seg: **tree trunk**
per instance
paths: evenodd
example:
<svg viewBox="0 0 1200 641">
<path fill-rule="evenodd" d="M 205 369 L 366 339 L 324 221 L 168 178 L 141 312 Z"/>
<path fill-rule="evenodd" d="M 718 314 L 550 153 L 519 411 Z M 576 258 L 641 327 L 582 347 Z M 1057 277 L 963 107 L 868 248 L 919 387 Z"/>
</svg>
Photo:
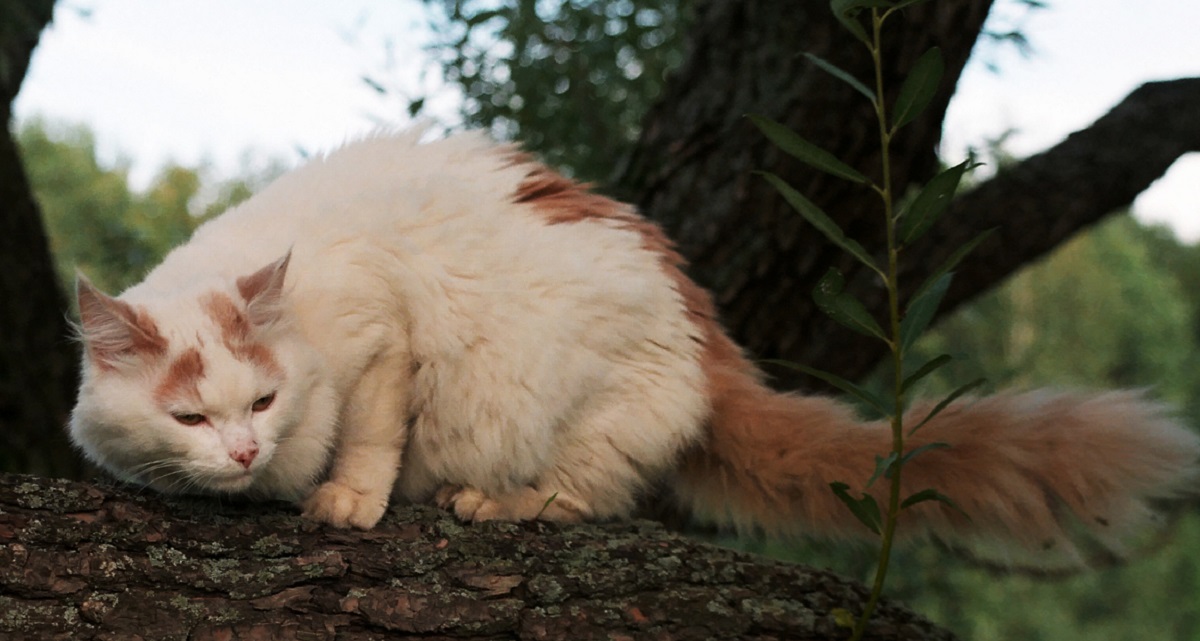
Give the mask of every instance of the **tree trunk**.
<svg viewBox="0 0 1200 641">
<path fill-rule="evenodd" d="M 443 511 L 419 507 L 394 509 L 374 531 L 339 531 L 300 520 L 286 505 L 234 505 L 214 500 L 168 499 L 134 490 L 15 475 L 0 475 L 0 640 L 90 640 L 337 639 L 341 641 L 376 639 L 835 639 L 847 636 L 833 621 L 834 607 L 859 612 L 867 594 L 863 587 L 829 573 L 762 559 L 678 537 L 648 522 L 569 527 L 540 523 L 463 526 Z M 949 639 L 953 636 L 897 605 L 884 603 L 867 634 L 870 639 Z"/>
<path fill-rule="evenodd" d="M 615 189 L 664 226 L 691 264 L 690 275 L 713 292 L 730 333 L 756 357 L 792 360 L 830 370 L 852 380 L 867 374 L 884 355 L 884 347 L 834 323 L 816 309 L 809 292 L 831 266 L 847 274 L 848 289 L 882 319 L 887 295 L 874 278 L 812 228 L 753 170 L 779 174 L 833 217 L 844 231 L 882 259 L 884 225 L 878 196 L 868 190 L 811 169 L 777 150 L 743 115 L 757 113 L 776 119 L 878 181 L 880 162 L 876 119 L 867 99 L 800 55 L 810 51 L 863 80 L 873 78 L 872 63 L 864 47 L 832 17 L 827 3 L 780 0 L 708 0 L 698 6 L 687 59 L 645 121 L 641 140 Z M 1184 152 L 1200 149 L 1200 123 L 1189 116 L 1200 110 L 1200 100 L 1192 80 L 1143 88 L 1106 118 L 1046 154 L 1028 160 L 960 199 L 927 237 L 905 254 L 903 288 L 911 293 L 927 273 L 980 231 L 999 226 L 999 232 L 963 263 L 941 312 L 989 287 L 1103 215 L 1128 204 Z M 991 0 L 926 3 L 906 10 L 885 28 L 885 85 L 896 91 L 905 72 L 928 47 L 940 46 L 947 65 L 942 86 L 929 108 L 893 142 L 894 193 L 928 180 L 938 169 L 936 150 L 946 107 L 990 7 Z M 817 385 L 781 370 L 776 381 L 784 385 Z"/>
<path fill-rule="evenodd" d="M 53 1 L 37 2 L 8 2 L 0 10 L 0 117 L 5 125 L 0 133 L 0 249 L 0 291 L 6 295 L 0 311 L 0 469 L 16 469 L 43 474 L 77 476 L 83 467 L 68 443 L 63 428 L 75 395 L 77 358 L 66 319 L 67 303 L 60 289 L 38 207 L 33 198 L 10 128 L 11 107 L 42 28 L 52 19 Z"/>
</svg>

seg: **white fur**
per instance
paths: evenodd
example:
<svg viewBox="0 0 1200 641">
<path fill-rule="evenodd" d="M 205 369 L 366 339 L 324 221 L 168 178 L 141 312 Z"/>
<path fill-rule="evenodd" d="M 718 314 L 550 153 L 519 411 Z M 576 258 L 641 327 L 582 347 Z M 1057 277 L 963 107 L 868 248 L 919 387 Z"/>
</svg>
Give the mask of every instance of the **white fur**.
<svg viewBox="0 0 1200 641">
<path fill-rule="evenodd" d="M 251 403 L 258 391 L 254 368 L 222 355 L 218 334 L 194 301 L 213 289 L 237 296 L 231 283 L 291 251 L 284 294 L 287 325 L 265 341 L 283 363 L 286 380 L 270 416 L 248 427 L 263 447 L 248 491 L 292 500 L 309 494 L 328 465 L 327 482 L 305 505 L 310 514 L 333 523 L 369 527 L 379 518 L 390 494 L 423 502 L 445 487 L 461 515 L 528 518 L 554 495 L 554 508 L 583 518 L 626 515 L 641 488 L 671 467 L 682 448 L 698 440 L 708 408 L 694 327 L 673 284 L 639 234 L 600 219 L 550 225 L 534 208 L 511 201 L 530 168 L 505 161 L 506 150 L 473 133 L 419 146 L 413 133 L 356 142 L 281 178 L 256 197 L 206 224 L 120 300 L 148 309 L 175 352 L 200 343 L 209 368 L 201 388 L 206 414 Z M 161 371 L 102 372 L 87 362 L 71 434 L 89 456 L 121 475 L 165 455 L 189 459 L 190 483 L 209 491 L 223 486 L 198 480 L 230 462 L 216 434 L 176 424 L 149 397 Z"/>
</svg>

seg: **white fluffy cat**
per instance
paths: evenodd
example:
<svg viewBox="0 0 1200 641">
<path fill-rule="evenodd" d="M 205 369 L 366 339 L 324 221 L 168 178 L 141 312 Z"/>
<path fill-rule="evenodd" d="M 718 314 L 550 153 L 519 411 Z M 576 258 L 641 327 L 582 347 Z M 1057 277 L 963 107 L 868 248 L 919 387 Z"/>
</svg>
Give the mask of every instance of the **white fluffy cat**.
<svg viewBox="0 0 1200 641">
<path fill-rule="evenodd" d="M 358 141 L 284 176 L 252 199 L 204 225 L 140 283 L 113 299 L 80 278 L 77 291 L 85 349 L 83 382 L 69 430 L 88 457 L 120 477 L 167 491 L 234 493 L 298 501 L 308 516 L 342 527 L 371 528 L 391 500 L 437 501 L 465 519 L 589 520 L 628 516 L 643 490 L 663 483 L 691 512 L 726 523 L 842 537 L 865 531 L 828 488 L 833 480 L 861 486 L 891 442 L 886 425 L 858 421 L 850 410 L 829 399 L 774 393 L 718 326 L 709 296 L 680 272 L 681 261 L 661 232 L 626 206 L 592 194 L 513 149 L 470 133 L 423 145 L 413 133 Z M 1162 408 L 1130 392 L 1085 396 L 1038 394 L 1009 395 L 959 402 L 917 433 L 910 445 L 944 440 L 953 448 L 927 452 L 904 469 L 905 493 L 933 487 L 957 501 L 970 520 L 935 502 L 920 504 L 902 530 L 955 541 L 999 539 L 1046 564 L 1081 564 L 1080 537 L 1118 554 L 1124 538 L 1154 518 L 1149 501 L 1195 489 L 1200 449 L 1196 435 L 1174 424 Z M 886 480 L 869 489 L 882 497 Z"/>
</svg>

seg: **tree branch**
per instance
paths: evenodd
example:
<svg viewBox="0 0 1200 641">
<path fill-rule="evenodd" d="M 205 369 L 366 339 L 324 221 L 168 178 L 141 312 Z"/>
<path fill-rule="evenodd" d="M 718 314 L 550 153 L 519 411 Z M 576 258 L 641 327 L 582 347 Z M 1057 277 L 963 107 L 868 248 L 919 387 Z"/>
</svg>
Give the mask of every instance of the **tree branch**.
<svg viewBox="0 0 1200 641">
<path fill-rule="evenodd" d="M 191 498 L 167 498 L 122 488 L 16 475 L 0 475 L 0 639 L 189 639 L 389 639 L 406 638 L 567 639 L 827 639 L 845 636 L 833 623 L 833 607 L 860 608 L 866 588 L 826 572 L 761 559 L 672 535 L 648 521 L 568 528 L 542 523 L 463 526 L 442 511 L 423 507 L 395 509 L 371 532 L 333 530 L 300 519 L 288 505 L 236 504 Z M 892 603 L 878 614 L 870 636 L 876 639 L 949 639 L 953 636 Z"/>
<path fill-rule="evenodd" d="M 76 392 L 77 358 L 64 312 L 69 308 L 55 272 L 39 208 L 33 196 L 10 128 L 11 104 L 26 73 L 31 56 L 43 28 L 52 20 L 53 0 L 32 0 L 24 2 L 0 2 L 0 159 L 0 292 L 10 299 L 0 309 L 0 391 L 0 469 L 18 469 L 37 473 L 77 476 L 83 467 L 70 446 L 63 428 Z"/>
<path fill-rule="evenodd" d="M 1184 154 L 1200 150 L 1200 81 L 1199 77 L 1143 84 L 1093 125 L 1074 133 L 1057 146 L 1005 169 L 994 178 L 958 198 L 927 240 L 914 248 L 912 254 L 922 259 L 913 269 L 927 269 L 982 230 L 996 228 L 998 233 L 983 244 L 958 270 L 958 277 L 969 286 L 952 287 L 946 298 L 945 312 L 982 290 L 995 285 L 1012 272 L 1011 266 L 1028 263 L 1040 257 L 1077 232 L 1113 212 L 1125 209 Z M 918 284 L 915 279 L 908 280 L 910 290 Z"/>
<path fill-rule="evenodd" d="M 855 274 L 856 264 L 806 224 L 754 170 L 766 170 L 781 176 L 837 220 L 842 229 L 878 254 L 885 245 L 880 202 L 871 191 L 812 169 L 780 152 L 743 116 L 759 113 L 781 122 L 871 177 L 880 173 L 879 145 L 873 107 L 861 94 L 807 60 L 802 53 L 813 53 L 861 79 L 874 76 L 871 55 L 835 19 L 826 3 L 798 3 L 791 0 L 707 0 L 697 4 L 686 61 L 669 82 L 659 102 L 647 116 L 636 151 L 620 177 L 617 193 L 637 203 L 644 213 L 664 226 L 691 264 L 689 274 L 714 294 L 724 322 L 737 341 L 757 357 L 797 360 L 852 377 L 862 372 L 860 352 L 874 362 L 878 353 L 817 311 L 809 294 L 829 266 L 839 267 L 861 291 L 876 285 L 864 275 Z M 897 189 L 929 179 L 937 169 L 936 153 L 944 112 L 993 1 L 969 0 L 912 6 L 890 22 L 884 41 L 885 83 L 894 93 L 914 61 L 933 45 L 941 48 L 945 62 L 944 82 L 928 108 L 893 141 L 893 179 Z M 788 386 L 801 382 L 781 370 L 780 382 Z"/>
<path fill-rule="evenodd" d="M 957 267 L 955 279 L 938 312 L 940 318 L 978 294 L 996 286 L 1022 266 L 1042 257 L 1067 239 L 1114 212 L 1126 209 L 1183 154 L 1200 151 L 1200 120 L 1192 115 L 1200 111 L 1200 77 L 1145 83 L 1092 125 L 1074 133 L 1053 148 L 1004 169 L 990 180 L 956 198 L 951 207 L 925 238 L 906 250 L 901 283 L 904 296 L 913 294 L 926 275 L 979 233 L 992 228 L 996 231 Z M 885 355 L 884 350 L 840 330 L 843 335 L 830 339 L 835 346 L 853 340 L 863 344 L 852 350 L 839 351 L 842 374 L 855 379 L 867 374 Z M 886 301 L 879 289 L 861 281 L 851 291 L 873 309 L 880 310 Z M 797 357 L 802 362 L 825 363 L 830 345 L 802 346 Z"/>
</svg>

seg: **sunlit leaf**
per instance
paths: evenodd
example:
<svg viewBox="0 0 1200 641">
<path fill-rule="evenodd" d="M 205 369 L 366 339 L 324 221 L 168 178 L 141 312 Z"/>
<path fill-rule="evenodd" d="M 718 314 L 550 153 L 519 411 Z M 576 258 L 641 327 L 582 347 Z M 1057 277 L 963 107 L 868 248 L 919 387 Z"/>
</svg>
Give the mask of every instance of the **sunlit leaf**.
<svg viewBox="0 0 1200 641">
<path fill-rule="evenodd" d="M 813 290 L 813 299 L 819 309 L 835 321 L 862 334 L 888 340 L 882 329 L 860 301 L 843 291 L 844 285 L 844 278 L 838 270 L 830 268 Z"/>
<path fill-rule="evenodd" d="M 894 108 L 892 130 L 897 129 L 910 122 L 926 108 L 936 93 L 944 70 L 944 62 L 939 48 L 935 47 L 929 50 L 918 59 L 902 84 Z"/>
<path fill-rule="evenodd" d="M 861 400 L 881 415 L 889 415 L 883 400 L 868 390 L 852 382 L 831 373 L 804 365 L 788 361 L 775 359 L 766 359 L 761 362 L 777 365 L 795 370 L 823 381 Z"/>
<path fill-rule="evenodd" d="M 852 75 L 829 62 L 811 53 L 804 53 L 805 57 L 822 69 L 828 73 L 846 83 L 864 96 L 874 104 L 876 98 L 875 93 L 864 84 Z"/>
<path fill-rule="evenodd" d="M 859 243 L 847 237 L 837 224 L 817 206 L 776 175 L 766 172 L 757 172 L 765 178 L 784 196 L 785 200 L 811 224 L 821 232 L 832 242 L 849 253 L 877 273 L 882 274 L 881 270 L 876 264 L 874 260 Z"/>
<path fill-rule="evenodd" d="M 806 140 L 787 127 L 771 119 L 756 115 L 748 115 L 750 119 L 761 132 L 783 151 L 815 168 L 856 183 L 867 183 L 868 179 L 858 171 L 839 160 L 831 153 Z"/>
</svg>

